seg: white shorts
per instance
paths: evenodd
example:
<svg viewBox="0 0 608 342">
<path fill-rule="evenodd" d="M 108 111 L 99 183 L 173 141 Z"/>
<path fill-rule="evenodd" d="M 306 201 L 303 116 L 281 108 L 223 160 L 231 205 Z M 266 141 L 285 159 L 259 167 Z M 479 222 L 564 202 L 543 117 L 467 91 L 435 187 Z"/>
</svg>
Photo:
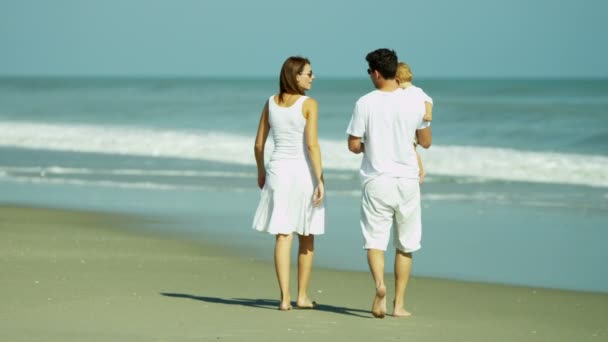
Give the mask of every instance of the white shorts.
<svg viewBox="0 0 608 342">
<path fill-rule="evenodd" d="M 394 230 L 393 240 L 395 248 L 407 253 L 416 251 L 421 248 L 421 217 L 420 188 L 417 180 L 380 176 L 371 180 L 365 184 L 362 194 L 361 217 L 360 222 L 365 242 L 364 249 L 371 249 L 386 250 L 390 238 L 391 226 Z"/>
</svg>

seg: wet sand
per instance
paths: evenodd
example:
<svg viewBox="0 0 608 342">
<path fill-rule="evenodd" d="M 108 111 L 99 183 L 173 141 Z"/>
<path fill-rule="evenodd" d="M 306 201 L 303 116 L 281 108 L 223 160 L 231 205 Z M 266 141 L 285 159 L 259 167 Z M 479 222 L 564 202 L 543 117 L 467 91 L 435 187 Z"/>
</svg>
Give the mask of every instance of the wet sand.
<svg viewBox="0 0 608 342">
<path fill-rule="evenodd" d="M 410 280 L 406 308 L 414 313 L 413 317 L 373 319 L 370 311 L 374 290 L 369 273 L 340 271 L 316 268 L 313 272 L 310 296 L 320 304 L 315 310 L 278 311 L 278 291 L 271 259 L 263 260 L 226 247 L 155 234 L 145 230 L 146 218 L 102 213 L 19 207 L 4 205 L 0 209 L 0 341 L 198 341 L 202 340 L 247 341 L 375 341 L 392 340 L 428 341 L 605 341 L 608 337 L 608 294 L 574 292 L 443 280 L 415 277 Z M 292 274 L 292 299 L 295 294 L 295 268 Z M 389 288 L 388 297 L 390 303 L 394 289 Z"/>
</svg>

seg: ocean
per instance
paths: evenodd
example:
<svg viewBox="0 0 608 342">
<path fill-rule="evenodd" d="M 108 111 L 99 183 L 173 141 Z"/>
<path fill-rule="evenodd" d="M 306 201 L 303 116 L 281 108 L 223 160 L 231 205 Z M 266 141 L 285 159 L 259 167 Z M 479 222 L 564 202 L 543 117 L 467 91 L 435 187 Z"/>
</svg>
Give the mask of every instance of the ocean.
<svg viewBox="0 0 608 342">
<path fill-rule="evenodd" d="M 273 237 L 250 229 L 258 199 L 253 144 L 261 110 L 267 98 L 277 90 L 276 79 L 98 78 L 5 78 L 0 78 L 0 203 L 104 211 L 145 215 L 155 219 L 147 229 L 216 242 L 243 254 L 272 261 Z M 423 248 L 414 255 L 413 275 L 569 290 L 608 292 L 608 249 L 604 246 L 608 238 L 608 80 L 432 80 L 414 82 L 434 98 L 433 147 L 420 151 L 428 174 L 422 187 L 423 219 Z M 357 171 L 361 158 L 347 151 L 345 130 L 357 98 L 373 89 L 368 79 L 342 80 L 317 77 L 310 93 L 319 103 L 319 131 L 327 190 L 327 233 L 317 238 L 315 265 L 331 268 L 367 271 L 358 220 L 360 188 Z M 387 265 L 391 263 L 394 252 L 388 252 Z"/>
</svg>

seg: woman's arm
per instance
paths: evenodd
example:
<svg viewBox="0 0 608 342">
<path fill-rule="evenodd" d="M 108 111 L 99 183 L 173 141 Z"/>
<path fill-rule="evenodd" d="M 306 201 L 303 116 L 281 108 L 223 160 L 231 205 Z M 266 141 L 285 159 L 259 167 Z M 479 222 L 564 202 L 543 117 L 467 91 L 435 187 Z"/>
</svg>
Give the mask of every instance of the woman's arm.
<svg viewBox="0 0 608 342">
<path fill-rule="evenodd" d="M 306 119 L 305 135 L 307 151 L 311 162 L 314 176 L 315 176 L 317 185 L 313 199 L 313 204 L 316 205 L 320 204 L 324 195 L 323 174 L 322 169 L 321 152 L 318 140 L 318 104 L 313 98 L 307 98 L 303 105 L 303 113 Z"/>
<path fill-rule="evenodd" d="M 261 114 L 257 133 L 254 148 L 254 153 L 256 161 L 258 174 L 258 185 L 260 189 L 264 187 L 265 181 L 265 176 L 266 172 L 264 162 L 264 150 L 270 128 L 268 117 L 268 102 L 266 102 Z"/>
</svg>

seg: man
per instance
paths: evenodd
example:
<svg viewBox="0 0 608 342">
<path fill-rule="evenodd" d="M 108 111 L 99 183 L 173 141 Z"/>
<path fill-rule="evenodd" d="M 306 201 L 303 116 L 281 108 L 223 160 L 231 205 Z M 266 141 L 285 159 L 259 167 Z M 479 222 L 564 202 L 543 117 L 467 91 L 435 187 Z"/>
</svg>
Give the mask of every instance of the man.
<svg viewBox="0 0 608 342">
<path fill-rule="evenodd" d="M 394 317 L 405 317 L 411 315 L 404 307 L 404 298 L 412 263 L 412 252 L 420 249 L 421 231 L 421 214 L 418 166 L 413 143 L 415 136 L 422 147 L 429 148 L 432 140 L 430 122 L 422 120 L 425 113 L 425 100 L 431 99 L 423 92 L 411 91 L 400 89 L 395 77 L 398 63 L 396 52 L 388 49 L 378 49 L 365 56 L 369 66 L 368 73 L 376 89 L 360 98 L 357 102 L 347 131 L 349 150 L 355 154 L 364 153 L 360 173 L 363 186 L 360 222 L 365 242 L 369 266 L 376 288 L 376 292 L 372 307 L 373 317 L 382 318 L 386 315 L 386 287 L 384 281 L 384 253 L 389 241 L 391 229 L 394 225 L 394 244 L 396 248 L 395 265 L 395 297 L 393 311 Z"/>
</svg>

